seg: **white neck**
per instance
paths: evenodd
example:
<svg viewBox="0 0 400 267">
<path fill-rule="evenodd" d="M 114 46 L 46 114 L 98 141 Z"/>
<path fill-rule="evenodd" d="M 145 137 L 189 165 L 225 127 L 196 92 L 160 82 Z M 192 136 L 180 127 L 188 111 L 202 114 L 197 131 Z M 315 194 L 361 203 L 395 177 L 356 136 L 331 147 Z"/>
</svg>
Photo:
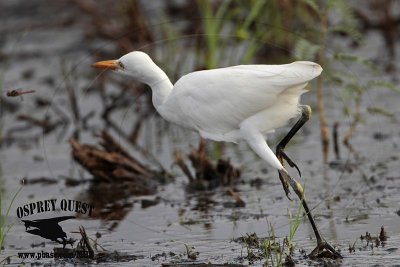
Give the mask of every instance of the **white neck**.
<svg viewBox="0 0 400 267">
<path fill-rule="evenodd" d="M 141 81 L 146 84 L 150 86 L 152 90 L 152 101 L 155 108 L 160 113 L 159 108 L 164 102 L 167 97 L 172 91 L 173 85 L 164 71 L 159 68 L 155 63 L 145 67 L 145 69 L 142 74 Z"/>
</svg>

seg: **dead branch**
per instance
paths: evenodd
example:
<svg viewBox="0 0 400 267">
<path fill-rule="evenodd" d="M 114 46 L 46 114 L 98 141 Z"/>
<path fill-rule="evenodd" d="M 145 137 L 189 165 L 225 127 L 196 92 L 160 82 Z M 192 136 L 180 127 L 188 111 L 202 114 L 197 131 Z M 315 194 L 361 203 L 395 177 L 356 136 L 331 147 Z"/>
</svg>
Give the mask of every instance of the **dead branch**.
<svg viewBox="0 0 400 267">
<path fill-rule="evenodd" d="M 129 181 L 134 182 L 138 189 L 138 192 L 143 191 L 143 193 L 150 193 L 154 191 L 152 182 L 152 178 L 156 177 L 161 174 L 156 171 L 152 170 L 143 165 L 133 157 L 117 142 L 107 133 L 103 132 L 100 137 L 101 139 L 100 143 L 103 148 L 103 150 L 92 145 L 80 144 L 74 137 L 69 140 L 72 148 L 72 155 L 75 160 L 94 176 L 95 180 L 108 182 Z"/>
</svg>

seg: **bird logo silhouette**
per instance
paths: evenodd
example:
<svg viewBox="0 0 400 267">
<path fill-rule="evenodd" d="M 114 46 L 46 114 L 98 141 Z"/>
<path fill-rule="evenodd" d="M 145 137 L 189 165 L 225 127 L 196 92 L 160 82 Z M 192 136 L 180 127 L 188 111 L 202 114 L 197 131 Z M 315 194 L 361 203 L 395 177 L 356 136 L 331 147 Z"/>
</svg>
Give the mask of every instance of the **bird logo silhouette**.
<svg viewBox="0 0 400 267">
<path fill-rule="evenodd" d="M 64 249 L 67 244 L 74 245 L 75 240 L 71 238 L 67 239 L 67 235 L 59 224 L 59 222 L 76 218 L 73 216 L 64 216 L 58 217 L 45 219 L 33 220 L 22 220 L 28 233 L 42 237 L 49 240 L 54 241 L 60 244 L 63 244 Z"/>
</svg>

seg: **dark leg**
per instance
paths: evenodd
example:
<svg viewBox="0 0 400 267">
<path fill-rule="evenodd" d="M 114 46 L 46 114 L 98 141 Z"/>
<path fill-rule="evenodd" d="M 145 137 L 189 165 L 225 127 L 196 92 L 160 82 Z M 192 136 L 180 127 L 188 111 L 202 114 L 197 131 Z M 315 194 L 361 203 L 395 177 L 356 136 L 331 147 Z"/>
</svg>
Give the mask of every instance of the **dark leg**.
<svg viewBox="0 0 400 267">
<path fill-rule="evenodd" d="M 334 258 L 342 258 L 342 256 L 329 244 L 322 238 L 313 218 L 311 211 L 308 206 L 305 199 L 303 187 L 284 170 L 279 170 L 280 177 L 283 177 L 284 180 L 288 182 L 296 194 L 299 198 L 305 211 L 313 229 L 317 242 L 317 246 L 309 255 L 310 258 L 317 258 L 323 255 L 324 251 L 325 250 L 331 253 Z"/>
<path fill-rule="evenodd" d="M 288 133 L 280 142 L 277 146 L 276 151 L 276 155 L 279 161 L 284 165 L 283 159 L 285 159 L 287 163 L 288 163 L 291 168 L 295 167 L 299 173 L 299 174 L 301 178 L 301 173 L 297 165 L 288 157 L 284 151 L 285 148 L 288 143 L 297 132 L 309 119 L 311 115 L 311 109 L 309 106 L 305 105 L 300 107 L 301 109 L 301 115 L 299 119 L 296 123 L 291 129 Z M 289 186 L 287 180 L 284 179 L 280 173 L 279 172 L 279 177 L 281 181 L 287 196 L 290 199 L 288 195 L 289 193 Z"/>
</svg>

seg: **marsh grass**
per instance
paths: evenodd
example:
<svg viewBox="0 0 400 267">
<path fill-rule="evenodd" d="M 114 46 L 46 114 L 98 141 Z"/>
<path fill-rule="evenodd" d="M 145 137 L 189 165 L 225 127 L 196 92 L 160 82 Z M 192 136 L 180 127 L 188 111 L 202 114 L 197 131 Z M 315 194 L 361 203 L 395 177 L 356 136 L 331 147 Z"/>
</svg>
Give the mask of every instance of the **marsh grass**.
<svg viewBox="0 0 400 267">
<path fill-rule="evenodd" d="M 294 245 L 294 237 L 301 223 L 301 219 L 300 215 L 302 212 L 303 208 L 301 202 L 300 202 L 299 206 L 296 212 L 295 217 L 293 217 L 289 209 L 288 210 L 288 211 L 290 226 L 289 236 L 287 240 L 288 242 L 288 247 L 290 254 L 291 252 L 292 254 L 295 243 Z"/>
<path fill-rule="evenodd" d="M 301 215 L 302 211 L 301 202 L 294 217 L 288 209 L 288 212 L 290 224 L 289 225 L 289 235 L 281 239 L 276 236 L 274 228 L 271 222 L 267 222 L 268 232 L 268 236 L 265 238 L 259 238 L 255 233 L 251 234 L 247 234 L 241 238 L 247 253 L 247 259 L 250 265 L 254 264 L 257 261 L 262 261 L 264 266 L 269 266 L 276 267 L 287 265 L 294 265 L 292 257 L 295 245 L 294 238 L 299 226 L 300 226 L 302 217 Z"/>
<path fill-rule="evenodd" d="M 22 189 L 22 185 L 13 196 L 9 204 L 7 205 L 6 203 L 6 210 L 5 214 L 3 214 L 4 210 L 3 211 L 4 199 L 4 194 L 3 190 L 0 190 L 0 255 L 4 247 L 4 243 L 7 235 L 10 230 L 14 224 L 15 223 L 10 223 L 10 211 L 13 204 L 17 196 L 20 192 Z"/>
</svg>

